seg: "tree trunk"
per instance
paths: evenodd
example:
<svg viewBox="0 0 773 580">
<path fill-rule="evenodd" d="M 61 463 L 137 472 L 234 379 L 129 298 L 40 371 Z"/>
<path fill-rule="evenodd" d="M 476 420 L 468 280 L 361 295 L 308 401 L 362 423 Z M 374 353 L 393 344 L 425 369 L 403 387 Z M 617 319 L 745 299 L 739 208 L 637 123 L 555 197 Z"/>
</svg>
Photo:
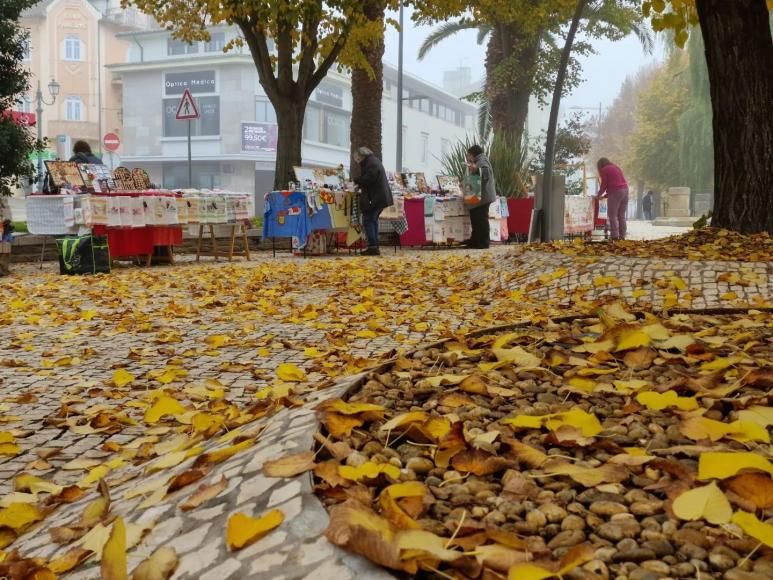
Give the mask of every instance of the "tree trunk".
<svg viewBox="0 0 773 580">
<path fill-rule="evenodd" d="M 302 165 L 302 151 L 303 125 L 307 100 L 299 95 L 295 102 L 287 100 L 275 105 L 278 129 L 277 156 L 276 160 L 274 186 L 275 190 L 282 190 L 287 188 L 289 182 L 295 181 L 294 166 Z"/>
<path fill-rule="evenodd" d="M 744 233 L 765 232 L 773 233 L 773 86 L 773 43 L 770 32 L 766 0 L 697 0 L 696 4 L 704 41 L 708 69 L 713 117 L 715 176 L 713 225 Z"/>
<path fill-rule="evenodd" d="M 486 91 L 490 106 L 494 131 L 502 132 L 513 137 L 518 143 L 522 139 L 528 114 L 529 101 L 535 76 L 539 45 L 539 37 L 523 33 L 517 25 L 495 25 L 488 45 L 486 61 Z"/>
<path fill-rule="evenodd" d="M 379 159 L 383 160 L 382 153 L 382 105 L 383 83 L 383 65 L 382 61 L 385 50 L 383 35 L 377 42 L 367 47 L 363 52 L 372 70 L 372 73 L 358 68 L 352 70 L 352 112 L 350 132 L 351 149 L 350 166 L 350 171 L 353 177 L 359 176 L 359 166 L 353 159 L 354 152 L 360 147 L 364 146 L 370 148 Z M 385 9 L 383 0 L 365 0 L 363 10 L 368 20 L 381 22 L 383 31 L 383 24 L 385 16 Z"/>
</svg>

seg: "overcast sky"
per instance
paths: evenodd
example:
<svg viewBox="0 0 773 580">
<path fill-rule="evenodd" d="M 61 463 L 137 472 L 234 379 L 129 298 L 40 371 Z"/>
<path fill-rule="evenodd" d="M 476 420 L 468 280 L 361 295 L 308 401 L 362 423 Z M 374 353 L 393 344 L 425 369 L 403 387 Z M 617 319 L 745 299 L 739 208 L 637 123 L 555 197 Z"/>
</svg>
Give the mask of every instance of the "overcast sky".
<svg viewBox="0 0 773 580">
<path fill-rule="evenodd" d="M 615 42 L 598 40 L 594 44 L 597 54 L 582 59 L 584 83 L 562 102 L 565 107 L 579 106 L 597 108 L 600 102 L 605 108 L 614 99 L 626 77 L 634 74 L 642 67 L 662 57 L 662 47 L 658 44 L 654 55 L 645 55 L 636 37 L 629 37 L 621 41 Z M 418 49 L 433 27 L 415 25 L 410 19 L 410 9 L 405 9 L 404 66 L 406 71 L 442 87 L 443 72 L 462 66 L 472 66 L 474 78 L 484 78 L 485 46 L 477 46 L 476 31 L 464 31 L 438 45 L 422 62 L 418 60 Z M 393 27 L 387 31 L 385 59 L 391 64 L 398 65 L 398 33 Z M 397 14 L 392 15 L 397 21 Z"/>
</svg>

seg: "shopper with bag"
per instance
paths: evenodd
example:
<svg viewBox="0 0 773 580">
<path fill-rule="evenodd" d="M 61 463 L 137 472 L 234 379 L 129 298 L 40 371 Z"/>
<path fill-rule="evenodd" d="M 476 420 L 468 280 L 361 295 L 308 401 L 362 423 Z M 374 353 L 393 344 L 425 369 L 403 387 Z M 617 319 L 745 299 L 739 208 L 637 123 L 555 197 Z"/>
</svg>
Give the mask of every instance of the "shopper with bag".
<svg viewBox="0 0 773 580">
<path fill-rule="evenodd" d="M 621 169 L 603 156 L 597 163 L 600 185 L 598 193 L 599 198 L 608 198 L 607 220 L 609 225 L 611 240 L 625 240 L 627 229 L 626 217 L 629 193 L 628 185 Z"/>
<path fill-rule="evenodd" d="M 379 217 L 383 210 L 393 205 L 393 199 L 391 189 L 382 163 L 368 147 L 360 147 L 354 155 L 354 160 L 360 164 L 360 176 L 354 179 L 355 184 L 360 187 L 360 208 L 363 218 L 363 225 L 366 235 L 368 247 L 362 254 L 372 256 L 380 255 L 379 242 L 379 227 L 378 223 Z"/>
<path fill-rule="evenodd" d="M 477 249 L 489 249 L 490 237 L 488 215 L 489 207 L 496 199 L 496 186 L 492 168 L 489 160 L 480 146 L 476 144 L 470 147 L 467 152 L 467 164 L 470 175 L 478 176 L 480 180 L 480 192 L 465 196 L 464 200 L 469 210 L 472 229 L 471 239 L 464 243 L 468 248 Z"/>
</svg>

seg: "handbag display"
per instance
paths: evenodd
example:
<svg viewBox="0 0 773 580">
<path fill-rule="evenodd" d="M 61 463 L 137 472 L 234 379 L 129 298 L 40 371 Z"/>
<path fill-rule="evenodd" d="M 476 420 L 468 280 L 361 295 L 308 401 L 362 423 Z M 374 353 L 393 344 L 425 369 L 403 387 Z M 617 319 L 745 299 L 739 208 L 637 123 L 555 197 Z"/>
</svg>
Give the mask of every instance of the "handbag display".
<svg viewBox="0 0 773 580">
<path fill-rule="evenodd" d="M 88 235 L 81 236 L 70 236 L 56 240 L 60 267 L 60 274 L 74 275 L 85 274 L 110 273 L 110 253 L 106 237 Z"/>
</svg>

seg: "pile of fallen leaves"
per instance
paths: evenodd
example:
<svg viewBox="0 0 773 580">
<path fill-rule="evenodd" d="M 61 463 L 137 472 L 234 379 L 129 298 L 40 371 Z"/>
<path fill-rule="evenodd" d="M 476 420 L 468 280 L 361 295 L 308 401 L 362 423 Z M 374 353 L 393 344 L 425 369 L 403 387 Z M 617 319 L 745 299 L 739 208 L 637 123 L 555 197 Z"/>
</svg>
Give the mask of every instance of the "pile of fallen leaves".
<svg viewBox="0 0 773 580">
<path fill-rule="evenodd" d="M 714 316 L 678 314 L 665 319 L 628 313 L 617 303 L 601 309 L 596 317 L 472 338 L 461 337 L 398 359 L 382 372 L 374 373 L 349 400 L 328 400 L 317 408 L 324 428 L 316 458 L 307 453 L 299 470 L 314 469 L 317 493 L 330 508 L 328 540 L 385 567 L 424 577 L 529 580 L 548 578 L 715 578 L 742 579 L 773 577 L 773 489 L 770 433 L 773 417 L 769 392 L 773 382 L 773 320 L 768 312 Z"/>
<path fill-rule="evenodd" d="M 649 257 L 700 260 L 723 260 L 747 262 L 773 262 L 773 239 L 767 233 L 744 235 L 727 230 L 715 228 L 703 228 L 680 235 L 651 241 L 634 241 L 630 240 L 618 241 L 609 244 L 587 243 L 580 240 L 570 244 L 562 243 L 541 244 L 528 247 L 535 250 L 562 253 L 567 255 L 598 256 L 614 255 L 636 257 Z"/>
</svg>

